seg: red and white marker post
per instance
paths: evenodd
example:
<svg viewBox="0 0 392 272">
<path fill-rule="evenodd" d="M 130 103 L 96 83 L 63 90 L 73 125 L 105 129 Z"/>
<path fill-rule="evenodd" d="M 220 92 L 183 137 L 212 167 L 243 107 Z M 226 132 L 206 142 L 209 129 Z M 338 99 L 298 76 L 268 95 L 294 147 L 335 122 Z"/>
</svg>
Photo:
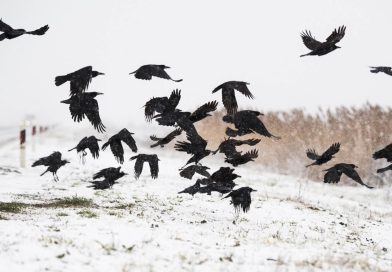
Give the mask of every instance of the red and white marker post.
<svg viewBox="0 0 392 272">
<path fill-rule="evenodd" d="M 20 129 L 19 135 L 20 145 L 20 166 L 21 168 L 25 168 L 26 166 L 26 122 L 24 121 L 21 126 Z"/>
</svg>

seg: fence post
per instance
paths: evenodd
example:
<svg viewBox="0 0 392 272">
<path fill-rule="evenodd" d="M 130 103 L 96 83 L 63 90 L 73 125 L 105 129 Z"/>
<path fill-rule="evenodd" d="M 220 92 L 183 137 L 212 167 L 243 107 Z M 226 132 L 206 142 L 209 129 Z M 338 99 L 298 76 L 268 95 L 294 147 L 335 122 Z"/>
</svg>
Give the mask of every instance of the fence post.
<svg viewBox="0 0 392 272">
<path fill-rule="evenodd" d="M 36 138 L 37 131 L 36 126 L 37 125 L 33 125 L 32 128 L 32 152 L 35 152 Z"/>
<path fill-rule="evenodd" d="M 23 121 L 21 126 L 20 129 L 19 137 L 20 143 L 20 166 L 21 168 L 25 168 L 26 166 L 26 121 Z"/>
</svg>

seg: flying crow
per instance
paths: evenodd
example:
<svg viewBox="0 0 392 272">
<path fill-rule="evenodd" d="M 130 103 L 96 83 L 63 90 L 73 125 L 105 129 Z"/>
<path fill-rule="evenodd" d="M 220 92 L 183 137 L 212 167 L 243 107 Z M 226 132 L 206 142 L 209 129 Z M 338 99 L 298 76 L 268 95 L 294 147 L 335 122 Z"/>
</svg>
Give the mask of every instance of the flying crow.
<svg viewBox="0 0 392 272">
<path fill-rule="evenodd" d="M 84 163 L 84 158 L 87 154 L 88 153 L 84 150 L 87 149 L 89 149 L 92 156 L 95 159 L 99 157 L 99 153 L 100 147 L 99 149 L 98 141 L 102 141 L 99 139 L 98 139 L 94 136 L 92 136 L 88 137 L 84 137 L 77 145 L 77 146 L 67 151 L 73 151 L 75 148 L 78 154 L 81 153 L 81 156 Z"/>
<path fill-rule="evenodd" d="M 392 162 L 392 144 L 390 144 L 378 151 L 373 154 L 373 157 L 375 160 L 380 159 L 386 159 L 388 163 L 389 162 Z M 377 173 L 382 173 L 389 170 L 392 170 L 392 165 L 389 165 L 389 166 L 377 170 Z"/>
<path fill-rule="evenodd" d="M 179 102 L 181 98 L 181 90 L 176 89 L 172 91 L 170 97 L 154 97 L 147 102 L 144 107 L 145 107 L 145 117 L 148 122 L 150 122 L 154 116 L 155 112 L 162 114 L 166 114 L 172 112 L 174 112 L 179 103 Z"/>
<path fill-rule="evenodd" d="M 38 35 L 44 35 L 49 28 L 49 26 L 47 25 L 33 31 L 27 31 L 23 29 L 14 29 L 10 26 L 5 23 L 0 19 L 0 32 L 4 32 L 1 34 L 0 35 L 0 41 L 4 40 L 5 39 L 13 39 L 25 34 Z"/>
<path fill-rule="evenodd" d="M 132 136 L 133 133 L 130 132 L 125 128 L 118 133 L 109 138 L 109 140 L 102 146 L 102 150 L 105 150 L 110 144 L 110 148 L 113 154 L 117 161 L 121 164 L 124 162 L 124 150 L 121 141 L 122 141 L 128 145 L 128 146 L 132 151 L 132 152 L 136 153 L 138 149 L 137 148 L 136 143 L 133 137 Z"/>
<path fill-rule="evenodd" d="M 248 212 L 250 208 L 251 200 L 251 192 L 257 191 L 249 187 L 243 187 L 236 190 L 234 190 L 224 197 L 225 198 L 222 199 L 231 197 L 231 204 L 233 204 L 236 212 L 239 213 L 241 209 L 242 209 L 244 213 Z"/>
<path fill-rule="evenodd" d="M 323 154 L 319 155 L 318 155 L 314 149 L 308 149 L 306 153 L 307 157 L 310 159 L 316 161 L 311 164 L 310 164 L 305 167 L 309 167 L 315 165 L 321 165 L 329 161 L 333 158 L 334 158 L 334 155 L 339 152 L 340 148 L 340 143 L 333 143 Z"/>
<path fill-rule="evenodd" d="M 233 165 L 235 167 L 237 167 L 239 165 L 245 164 L 251 161 L 254 161 L 258 156 L 258 150 L 254 149 L 254 150 L 249 151 L 244 154 L 236 155 L 225 159 L 225 163 L 226 162 Z"/>
<path fill-rule="evenodd" d="M 216 154 L 219 150 L 219 152 L 225 154 L 226 158 L 237 156 L 242 154 L 242 152 L 237 151 L 236 148 L 238 146 L 245 145 L 254 146 L 260 142 L 262 140 L 258 139 L 239 140 L 228 138 L 230 139 L 225 139 L 219 146 L 217 150 L 212 153 Z"/>
<path fill-rule="evenodd" d="M 370 67 L 371 69 L 371 71 L 369 72 L 376 73 L 382 72 L 388 75 L 392 76 L 392 69 L 391 67 L 383 66 L 374 66 L 376 67 Z"/>
<path fill-rule="evenodd" d="M 43 157 L 39 159 L 32 164 L 32 167 L 41 166 L 46 166 L 48 167 L 46 171 L 41 174 L 42 177 L 46 172 L 51 172 L 53 175 L 55 181 L 58 181 L 59 179 L 57 175 L 57 171 L 63 166 L 68 163 L 69 163 L 69 161 L 61 159 L 62 155 L 60 152 L 56 151 L 57 152 L 54 152 L 50 155 L 46 157 Z"/>
<path fill-rule="evenodd" d="M 199 192 L 200 186 L 200 180 L 197 180 L 195 184 L 189 187 L 188 187 L 182 191 L 178 192 L 178 194 L 185 193 L 191 194 L 192 196 L 197 193 Z"/>
<path fill-rule="evenodd" d="M 163 65 L 155 65 L 149 64 L 151 65 L 144 65 L 139 68 L 135 71 L 128 74 L 134 74 L 137 79 L 147 80 L 151 80 L 153 76 L 177 82 L 181 82 L 182 80 L 183 79 L 176 80 L 172 79 L 166 72 L 165 69 L 171 68 L 170 67 Z"/>
<path fill-rule="evenodd" d="M 111 187 L 117 182 L 115 181 L 128 174 L 121 171 L 120 172 L 121 167 L 113 168 L 115 167 L 110 167 L 101 170 L 93 176 L 94 181 L 93 181 L 91 186 L 88 187 L 92 187 L 97 190 L 97 189 L 102 190 L 111 188 Z M 98 180 L 100 181 L 96 180 L 101 178 L 105 178 L 102 180 Z"/>
<path fill-rule="evenodd" d="M 161 146 L 162 148 L 167 144 L 169 143 L 182 133 L 182 129 L 178 128 L 176 129 L 164 137 L 162 138 L 158 138 L 158 137 L 154 135 L 150 136 L 150 138 L 151 140 L 157 142 L 152 145 L 149 147 L 153 148 L 157 146 Z"/>
<path fill-rule="evenodd" d="M 191 165 L 185 168 L 180 171 L 180 176 L 188 179 L 192 179 L 195 173 L 196 173 L 205 177 L 209 178 L 210 176 L 209 172 L 207 170 L 211 169 L 210 168 L 206 166 L 200 165 Z"/>
<path fill-rule="evenodd" d="M 337 183 L 340 181 L 342 174 L 344 174 L 355 181 L 356 182 L 370 189 L 374 188 L 364 183 L 359 175 L 355 169 L 355 168 L 359 168 L 357 166 L 353 164 L 339 163 L 332 167 L 322 171 L 324 171 L 328 172 L 324 175 L 324 183 Z"/>
<path fill-rule="evenodd" d="M 191 133 L 187 132 L 187 138 L 188 142 L 178 142 L 175 144 L 175 148 L 177 151 L 186 152 L 187 154 L 191 154 L 192 156 L 187 162 L 184 167 L 189 164 L 192 163 L 198 164 L 200 160 L 207 156 L 211 153 L 211 151 L 206 149 L 207 143 L 207 141 L 202 138 L 197 132 L 195 133 Z"/>
<path fill-rule="evenodd" d="M 154 179 L 158 178 L 159 168 L 158 162 L 160 161 L 157 155 L 155 154 L 151 155 L 145 154 L 139 154 L 139 155 L 131 157 L 130 160 L 136 160 L 134 168 L 135 178 L 138 179 L 142 173 L 143 167 L 144 162 L 148 162 L 150 169 L 151 177 Z"/>
</svg>

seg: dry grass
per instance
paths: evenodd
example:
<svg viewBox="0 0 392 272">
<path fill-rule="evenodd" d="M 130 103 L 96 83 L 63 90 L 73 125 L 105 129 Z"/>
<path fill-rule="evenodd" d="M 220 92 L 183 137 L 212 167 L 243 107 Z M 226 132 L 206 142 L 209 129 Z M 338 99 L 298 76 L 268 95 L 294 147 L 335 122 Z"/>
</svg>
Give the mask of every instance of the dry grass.
<svg viewBox="0 0 392 272">
<path fill-rule="evenodd" d="M 372 154 L 377 150 L 392 142 L 392 109 L 367 104 L 359 108 L 340 107 L 333 111 L 320 109 L 317 114 L 308 114 L 300 109 L 295 109 L 288 112 L 264 112 L 265 116 L 262 117 L 263 122 L 271 133 L 283 137 L 278 141 L 262 137 L 262 142 L 258 145 L 259 153 L 258 163 L 270 171 L 310 178 L 314 180 L 322 180 L 323 174 L 321 170 L 340 162 L 354 163 L 359 166 L 359 173 L 370 183 L 374 185 L 382 185 L 385 175 L 380 177 L 376 175 L 376 167 L 389 165 L 385 160 L 375 162 L 372 158 Z M 215 149 L 219 142 L 226 137 L 225 132 L 227 124 L 222 121 L 223 112 L 218 112 L 212 117 L 208 118 L 197 126 L 201 135 L 209 141 L 210 148 Z M 333 161 L 324 166 L 305 169 L 305 165 L 311 162 L 306 156 L 305 152 L 306 148 L 315 148 L 317 152 L 322 152 L 334 142 L 338 142 L 342 144 L 341 150 Z M 246 138 L 258 138 L 254 133 Z"/>
</svg>

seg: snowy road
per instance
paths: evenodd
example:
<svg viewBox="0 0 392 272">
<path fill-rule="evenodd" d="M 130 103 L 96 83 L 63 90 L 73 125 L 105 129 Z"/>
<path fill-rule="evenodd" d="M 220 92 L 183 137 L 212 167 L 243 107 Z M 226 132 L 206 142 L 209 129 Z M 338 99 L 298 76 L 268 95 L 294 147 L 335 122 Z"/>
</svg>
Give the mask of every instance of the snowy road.
<svg viewBox="0 0 392 272">
<path fill-rule="evenodd" d="M 58 172 L 60 183 L 53 182 L 50 175 L 39 176 L 45 169 L 29 168 L 17 173 L 18 152 L 16 143 L 0 147 L 0 201 L 4 203 L 17 202 L 21 209 L 12 211 L 0 210 L 0 267 L 6 267 L 8 271 L 251 271 L 390 271 L 392 266 L 392 191 L 390 186 L 379 189 L 369 190 L 363 187 L 331 186 L 286 176 L 264 173 L 256 167 L 239 167 L 237 171 L 243 178 L 235 181 L 241 186 L 247 185 L 257 189 L 249 213 L 241 215 L 234 224 L 234 208 L 218 194 L 189 196 L 175 194 L 195 182 L 178 177 L 177 169 L 183 164 L 184 157 L 173 157 L 169 149 L 156 149 L 161 160 L 159 177 L 156 181 L 149 178 L 148 167 L 137 182 L 132 176 L 133 163 L 125 161 L 123 170 L 131 174 L 122 179 L 110 190 L 96 192 L 87 187 L 89 178 L 99 169 L 117 165 L 107 150 L 95 162 L 88 156 L 86 165 L 79 164 L 76 154 L 65 152 L 80 139 L 69 139 L 49 132 L 37 145 L 36 154 L 28 154 L 28 166 L 35 159 L 56 150 L 63 152 L 65 158 L 72 159 L 72 163 Z M 89 199 L 83 206 L 70 206 L 48 205 L 65 198 L 76 197 Z M 219 157 L 205 162 L 214 170 L 218 168 Z M 145 148 L 148 153 L 156 152 Z"/>
</svg>

